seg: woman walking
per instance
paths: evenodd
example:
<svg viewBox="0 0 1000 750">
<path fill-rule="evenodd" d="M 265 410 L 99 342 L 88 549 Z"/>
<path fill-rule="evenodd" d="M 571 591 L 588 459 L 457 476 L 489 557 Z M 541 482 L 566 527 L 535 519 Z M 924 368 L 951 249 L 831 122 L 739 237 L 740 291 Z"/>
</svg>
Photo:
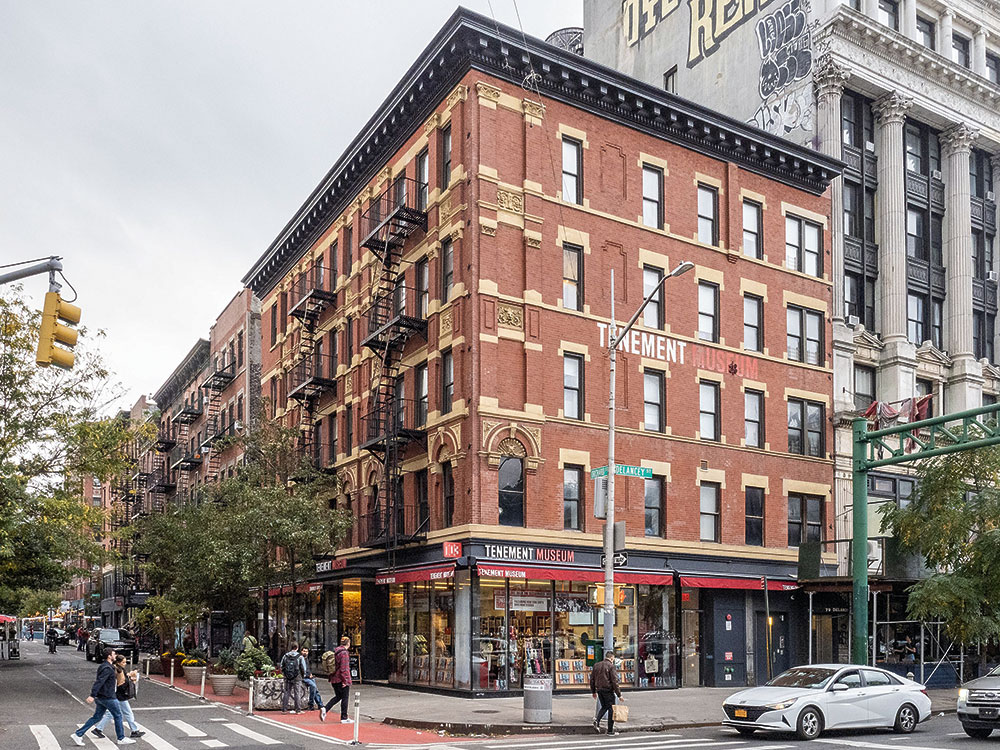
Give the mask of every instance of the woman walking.
<svg viewBox="0 0 1000 750">
<path fill-rule="evenodd" d="M 127 723 L 131 731 L 130 738 L 137 738 L 143 736 L 144 732 L 140 730 L 135 720 L 130 701 L 136 694 L 136 684 L 138 680 L 138 671 L 126 672 L 127 662 L 125 655 L 116 655 L 114 667 L 116 672 L 116 699 L 121 710 L 122 719 Z M 95 736 L 104 737 L 103 730 L 112 718 L 109 712 L 92 731 Z"/>
</svg>

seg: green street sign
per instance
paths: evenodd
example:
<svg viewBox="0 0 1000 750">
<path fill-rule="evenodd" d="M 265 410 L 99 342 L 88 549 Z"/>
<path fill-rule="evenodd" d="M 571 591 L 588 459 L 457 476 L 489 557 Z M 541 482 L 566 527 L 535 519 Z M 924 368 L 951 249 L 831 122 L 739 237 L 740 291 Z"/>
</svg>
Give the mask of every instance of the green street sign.
<svg viewBox="0 0 1000 750">
<path fill-rule="evenodd" d="M 615 475 L 647 479 L 651 479 L 653 475 L 652 469 L 616 463 L 615 466 Z M 595 479 L 600 477 L 604 477 L 608 475 L 608 466 L 603 466 L 591 470 L 590 475 L 591 479 Z"/>
</svg>

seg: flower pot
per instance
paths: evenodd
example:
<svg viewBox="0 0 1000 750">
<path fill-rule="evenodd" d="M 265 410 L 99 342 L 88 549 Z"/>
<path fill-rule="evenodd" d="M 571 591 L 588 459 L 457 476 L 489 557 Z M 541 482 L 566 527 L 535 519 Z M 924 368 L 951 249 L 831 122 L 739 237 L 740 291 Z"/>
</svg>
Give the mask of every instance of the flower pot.
<svg viewBox="0 0 1000 750">
<path fill-rule="evenodd" d="M 203 677 L 207 672 L 207 666 L 186 666 L 184 672 L 185 678 L 188 684 L 198 686 L 200 685 Z"/>
<path fill-rule="evenodd" d="M 233 694 L 237 679 L 235 674 L 210 674 L 209 678 L 211 685 L 214 694 L 222 696 L 228 696 Z"/>
<path fill-rule="evenodd" d="M 184 676 L 184 669 L 182 665 L 183 658 L 179 657 L 165 657 L 161 656 L 160 661 L 163 675 L 169 679 L 171 675 L 171 662 L 173 663 L 174 675 L 175 678 L 179 678 Z"/>
</svg>

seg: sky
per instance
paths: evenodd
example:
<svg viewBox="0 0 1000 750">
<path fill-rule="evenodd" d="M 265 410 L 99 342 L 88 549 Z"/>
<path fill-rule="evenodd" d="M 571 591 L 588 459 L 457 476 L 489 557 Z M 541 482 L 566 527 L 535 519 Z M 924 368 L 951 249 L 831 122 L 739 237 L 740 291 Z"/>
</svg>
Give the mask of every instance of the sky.
<svg viewBox="0 0 1000 750">
<path fill-rule="evenodd" d="M 240 281 L 458 5 L 437 0 L 371 0 L 364 2 L 301 0 L 0 0 L 0 264 L 61 254 L 67 278 L 77 290 L 85 327 L 107 332 L 101 351 L 126 392 L 116 407 L 129 407 L 140 395 L 154 393 L 241 287 Z M 518 9 L 525 33 L 543 38 L 558 28 L 582 25 L 582 0 L 465 0 L 464 6 L 490 16 L 517 28 Z M 39 309 L 48 281 L 41 276 L 24 283 L 26 293 Z"/>
</svg>

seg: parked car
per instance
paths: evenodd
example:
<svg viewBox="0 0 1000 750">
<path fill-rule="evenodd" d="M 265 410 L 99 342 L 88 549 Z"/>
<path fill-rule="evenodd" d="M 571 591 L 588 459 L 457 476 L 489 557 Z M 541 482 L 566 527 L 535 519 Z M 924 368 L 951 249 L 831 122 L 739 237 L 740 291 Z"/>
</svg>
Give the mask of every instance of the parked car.
<svg viewBox="0 0 1000 750">
<path fill-rule="evenodd" d="M 994 729 L 1000 729 L 1000 665 L 982 677 L 964 683 L 959 690 L 957 706 L 957 715 L 966 734 L 973 738 L 986 739 Z"/>
<path fill-rule="evenodd" d="M 106 648 L 114 648 L 117 652 L 126 655 L 132 663 L 138 662 L 138 646 L 135 637 L 127 630 L 116 628 L 95 628 L 86 644 L 85 655 L 87 660 L 100 661 L 101 655 Z"/>
<path fill-rule="evenodd" d="M 911 733 L 919 722 L 930 717 L 931 702 L 923 685 L 878 668 L 853 665 L 827 664 L 798 666 L 783 672 L 765 685 L 741 691 L 727 698 L 723 706 L 726 716 L 724 724 L 736 728 L 741 735 L 752 735 L 756 730 L 795 732 L 799 738 L 807 740 L 817 738 L 823 730 L 864 727 L 890 727 L 900 733 Z"/>
<path fill-rule="evenodd" d="M 68 645 L 70 642 L 70 637 L 69 633 L 65 630 L 60 628 L 54 628 L 56 635 L 56 645 Z"/>
</svg>

